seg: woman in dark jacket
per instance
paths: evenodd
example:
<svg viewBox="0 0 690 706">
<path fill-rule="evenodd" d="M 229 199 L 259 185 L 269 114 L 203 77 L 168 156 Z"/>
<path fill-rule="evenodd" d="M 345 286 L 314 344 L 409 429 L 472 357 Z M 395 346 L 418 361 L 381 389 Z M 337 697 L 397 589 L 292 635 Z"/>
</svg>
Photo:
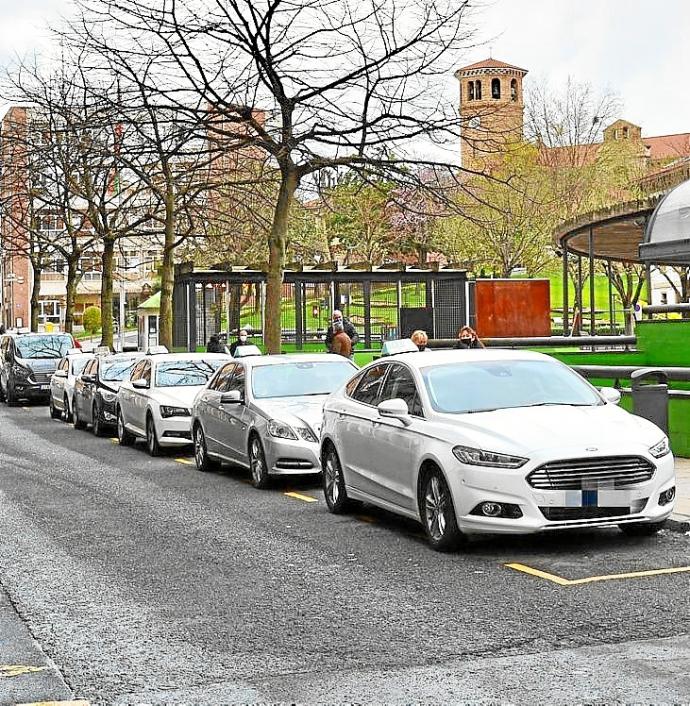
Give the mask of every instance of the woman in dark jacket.
<svg viewBox="0 0 690 706">
<path fill-rule="evenodd" d="M 455 345 L 455 349 L 472 349 L 483 348 L 485 347 L 479 339 L 475 330 L 469 326 L 465 325 L 459 329 L 457 336 L 457 341 Z"/>
</svg>

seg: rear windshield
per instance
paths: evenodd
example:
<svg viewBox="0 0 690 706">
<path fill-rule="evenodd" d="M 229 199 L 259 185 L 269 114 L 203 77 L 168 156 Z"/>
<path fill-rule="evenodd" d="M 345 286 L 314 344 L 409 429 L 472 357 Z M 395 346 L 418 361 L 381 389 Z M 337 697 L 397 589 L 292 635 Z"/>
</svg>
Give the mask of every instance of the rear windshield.
<svg viewBox="0 0 690 706">
<path fill-rule="evenodd" d="M 55 358 L 62 358 L 73 346 L 73 342 L 71 336 L 65 335 L 41 335 L 37 336 L 20 336 L 15 339 L 15 343 L 19 357 L 24 359 Z"/>
<path fill-rule="evenodd" d="M 129 378 L 131 372 L 138 359 L 139 358 L 132 358 L 130 359 L 124 359 L 108 362 L 103 361 L 101 364 L 101 379 L 105 381 L 115 382 L 124 380 Z"/>
<path fill-rule="evenodd" d="M 210 360 L 190 360 L 168 361 L 159 363 L 156 368 L 156 387 L 191 386 L 200 386 L 205 384 L 219 366 L 227 361 L 227 359 L 212 359 Z"/>
</svg>

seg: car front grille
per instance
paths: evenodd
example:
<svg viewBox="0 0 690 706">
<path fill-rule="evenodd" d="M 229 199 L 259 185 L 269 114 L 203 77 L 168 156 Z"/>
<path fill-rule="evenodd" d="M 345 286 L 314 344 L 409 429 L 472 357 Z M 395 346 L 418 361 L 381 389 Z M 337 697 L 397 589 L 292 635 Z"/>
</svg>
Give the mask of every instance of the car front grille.
<svg viewBox="0 0 690 706">
<path fill-rule="evenodd" d="M 622 516 L 633 514 L 630 507 L 540 507 L 539 509 L 547 520 L 556 521 L 586 520 L 613 517 Z"/>
<path fill-rule="evenodd" d="M 610 456 L 608 457 L 569 459 L 546 463 L 531 472 L 527 477 L 528 484 L 538 490 L 575 490 L 593 488 L 619 488 L 643 483 L 651 479 L 656 467 L 645 458 L 634 456 Z"/>
<path fill-rule="evenodd" d="M 30 375 L 30 380 L 38 384 L 45 384 L 49 383 L 53 373 L 37 372 L 32 372 Z"/>
</svg>

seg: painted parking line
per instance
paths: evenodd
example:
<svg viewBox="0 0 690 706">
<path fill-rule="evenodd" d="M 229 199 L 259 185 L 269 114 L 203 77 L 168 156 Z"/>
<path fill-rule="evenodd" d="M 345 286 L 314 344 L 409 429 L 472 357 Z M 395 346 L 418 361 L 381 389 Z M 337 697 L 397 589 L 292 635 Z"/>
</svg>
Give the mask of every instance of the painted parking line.
<svg viewBox="0 0 690 706">
<path fill-rule="evenodd" d="M 539 578 L 547 580 L 562 586 L 572 586 L 605 581 L 642 578 L 653 576 L 690 572 L 690 566 L 664 568 L 641 571 L 587 577 L 578 579 L 569 579 L 553 574 L 519 563 L 508 563 L 503 566 Z"/>
<path fill-rule="evenodd" d="M 35 702 L 18 704 L 15 706 L 89 706 L 89 702 L 84 700 L 71 700 L 67 701 L 47 701 Z"/>
<path fill-rule="evenodd" d="M 43 671 L 47 668 L 44 666 L 39 667 L 27 665 L 0 665 L 0 679 L 21 676 Z"/>
<path fill-rule="evenodd" d="M 318 502 L 318 499 L 311 496 L 306 495 L 296 492 L 290 491 L 284 493 L 285 496 L 299 500 L 309 503 Z"/>
<path fill-rule="evenodd" d="M 195 461 L 191 459 L 181 457 L 179 458 L 175 458 L 175 462 L 186 465 L 195 465 Z"/>
<path fill-rule="evenodd" d="M 114 444 L 115 444 L 119 443 L 119 439 L 117 437 L 113 437 L 109 440 Z"/>
</svg>

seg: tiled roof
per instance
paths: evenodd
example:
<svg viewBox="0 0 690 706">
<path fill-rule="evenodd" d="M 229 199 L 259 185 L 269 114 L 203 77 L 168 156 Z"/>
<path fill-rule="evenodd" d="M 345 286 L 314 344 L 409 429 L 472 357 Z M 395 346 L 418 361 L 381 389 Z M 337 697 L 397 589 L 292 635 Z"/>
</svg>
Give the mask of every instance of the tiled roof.
<svg viewBox="0 0 690 706">
<path fill-rule="evenodd" d="M 502 68 L 511 69 L 522 72 L 526 74 L 528 70 L 491 58 L 486 59 L 460 68 L 456 71 L 461 72 L 477 69 L 485 68 L 489 69 L 494 68 Z"/>
<path fill-rule="evenodd" d="M 675 134 L 649 137 L 642 137 L 642 143 L 650 149 L 649 156 L 651 160 L 676 159 L 686 156 L 690 156 L 690 133 Z"/>
</svg>

